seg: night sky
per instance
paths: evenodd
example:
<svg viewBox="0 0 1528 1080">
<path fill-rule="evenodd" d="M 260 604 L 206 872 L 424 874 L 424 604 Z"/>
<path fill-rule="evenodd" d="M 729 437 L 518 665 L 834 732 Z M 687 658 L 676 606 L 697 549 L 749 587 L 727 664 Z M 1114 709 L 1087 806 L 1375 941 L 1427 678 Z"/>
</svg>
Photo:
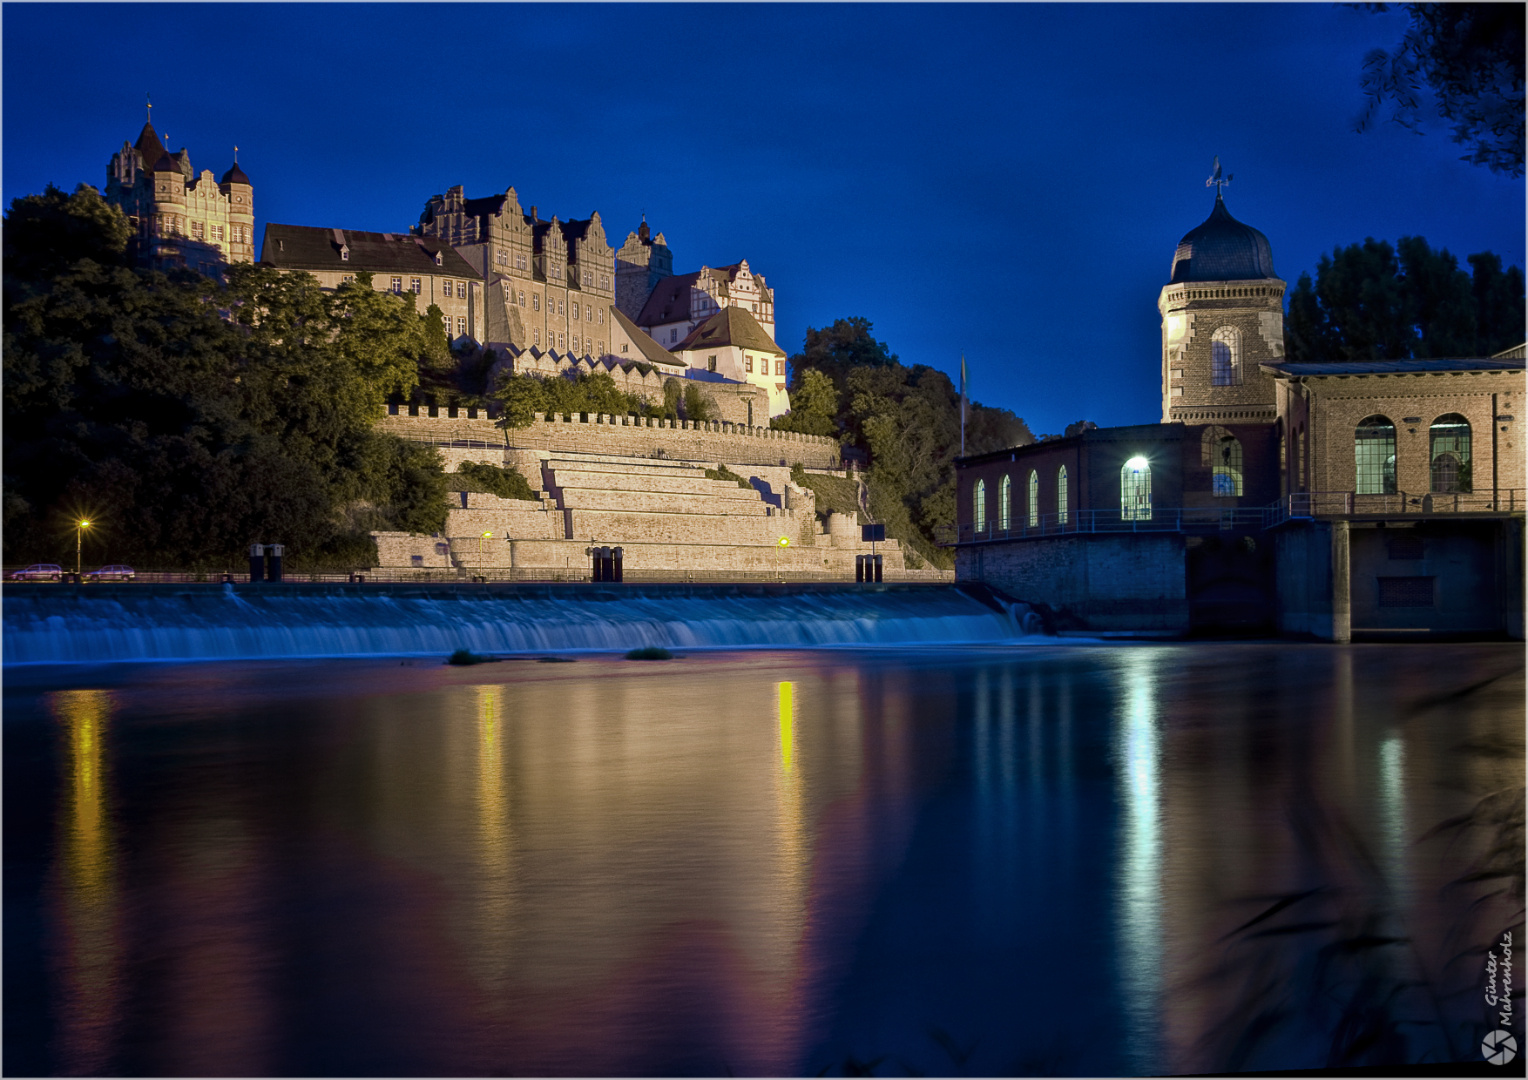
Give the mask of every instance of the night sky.
<svg viewBox="0 0 1528 1080">
<path fill-rule="evenodd" d="M 863 315 L 900 358 L 956 372 L 964 351 L 976 400 L 1013 409 L 1040 435 L 1083 417 L 1108 426 L 1159 418 L 1159 295 L 1178 238 L 1208 216 L 1214 195 L 1204 185 L 1215 154 L 1235 178 L 1225 197 L 1232 214 L 1269 235 L 1277 272 L 1291 284 L 1336 244 L 1417 234 L 1459 256 L 1489 249 L 1523 265 L 1525 184 L 1465 163 L 1440 121 L 1421 137 L 1392 124 L 1356 135 L 1363 53 L 1399 41 L 1406 19 L 1323 4 L 1273 5 L 761 6 L 7 5 L 4 9 L 4 199 L 85 181 L 104 187 L 109 156 L 142 127 L 146 91 L 165 142 L 221 176 L 235 146 L 254 185 L 258 235 L 268 222 L 404 232 L 431 195 L 461 183 L 474 198 L 515 186 L 524 205 L 567 220 L 598 210 L 616 247 L 642 215 L 668 238 L 678 273 L 746 258 L 777 289 L 778 341 L 795 353 L 807 327 Z"/>
</svg>

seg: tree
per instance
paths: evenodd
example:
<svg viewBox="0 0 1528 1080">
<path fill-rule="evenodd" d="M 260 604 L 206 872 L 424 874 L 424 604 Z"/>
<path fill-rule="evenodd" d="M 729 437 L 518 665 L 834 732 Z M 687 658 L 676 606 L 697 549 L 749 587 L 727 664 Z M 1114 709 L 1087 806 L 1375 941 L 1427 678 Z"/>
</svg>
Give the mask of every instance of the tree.
<svg viewBox="0 0 1528 1080">
<path fill-rule="evenodd" d="M 787 414 L 772 419 L 770 426 L 776 429 L 820 436 L 831 436 L 837 433 L 835 419 L 838 413 L 839 393 L 828 376 L 816 368 L 807 368 L 791 393 L 792 409 Z"/>
<path fill-rule="evenodd" d="M 698 383 L 689 382 L 684 386 L 683 399 L 683 410 L 684 418 L 692 422 L 704 422 L 716 420 L 718 414 L 718 410 L 711 396 L 705 392 Z"/>
<path fill-rule="evenodd" d="M 498 423 L 501 428 L 516 429 L 528 427 L 534 422 L 535 413 L 547 413 L 547 395 L 540 378 L 526 374 L 506 374 L 500 376 L 498 385 L 491 397 L 503 404 L 503 413 Z"/>
<path fill-rule="evenodd" d="M 1286 348 L 1289 359 L 1325 362 L 1489 355 L 1522 341 L 1524 312 L 1523 278 L 1516 266 L 1502 273 L 1499 258 L 1490 252 L 1469 256 L 1473 278 L 1446 249 L 1433 250 L 1422 237 L 1403 237 L 1396 246 L 1370 238 L 1322 257 L 1314 280 L 1304 272 L 1290 294 L 1286 328 Z"/>
<path fill-rule="evenodd" d="M 120 209 L 106 202 L 95 188 L 81 183 L 71 196 L 50 183 L 43 193 L 14 199 L 6 216 L 3 243 L 4 273 L 8 281 L 42 282 L 86 259 L 102 267 L 124 266 L 127 245 L 132 233 L 131 224 Z"/>
<path fill-rule="evenodd" d="M 1519 178 L 1524 170 L 1525 7 L 1520 3 L 1413 3 L 1404 5 L 1411 22 L 1400 43 L 1389 51 L 1377 47 L 1365 56 L 1360 84 L 1369 101 L 1355 128 L 1361 132 L 1370 129 L 1385 102 L 1392 102 L 1392 120 L 1420 133 L 1422 84 L 1432 89 L 1439 115 L 1453 124 L 1453 141 L 1470 149 L 1461 159 Z M 1357 5 L 1378 13 L 1389 9 L 1388 3 Z"/>
</svg>

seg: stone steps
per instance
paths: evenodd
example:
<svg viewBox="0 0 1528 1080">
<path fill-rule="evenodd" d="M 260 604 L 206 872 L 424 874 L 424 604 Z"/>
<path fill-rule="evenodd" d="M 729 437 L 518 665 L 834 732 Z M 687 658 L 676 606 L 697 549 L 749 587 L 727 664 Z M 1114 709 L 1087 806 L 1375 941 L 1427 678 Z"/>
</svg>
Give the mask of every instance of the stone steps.
<svg viewBox="0 0 1528 1080">
<path fill-rule="evenodd" d="M 573 537 L 613 543 L 700 543 L 751 546 L 772 546 L 782 535 L 789 537 L 792 544 L 799 544 L 800 523 L 790 516 L 770 516 L 746 517 L 739 515 L 688 513 L 669 513 L 623 510 L 569 509 Z"/>
<path fill-rule="evenodd" d="M 754 492 L 745 492 L 733 485 L 729 492 L 681 493 L 662 490 L 637 491 L 563 486 L 561 504 L 566 510 L 636 511 L 686 515 L 719 516 L 752 518 L 766 516 L 767 507 Z"/>
</svg>

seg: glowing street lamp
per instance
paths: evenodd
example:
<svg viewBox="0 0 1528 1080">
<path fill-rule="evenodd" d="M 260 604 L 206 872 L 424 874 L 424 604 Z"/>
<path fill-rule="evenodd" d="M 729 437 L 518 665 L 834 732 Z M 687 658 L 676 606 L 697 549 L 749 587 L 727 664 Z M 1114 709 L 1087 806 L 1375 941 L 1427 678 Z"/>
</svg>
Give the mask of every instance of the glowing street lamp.
<svg viewBox="0 0 1528 1080">
<path fill-rule="evenodd" d="M 84 519 L 80 519 L 76 525 L 77 542 L 76 549 L 76 567 L 75 574 L 79 575 L 81 568 L 81 561 L 82 539 L 83 531 L 89 528 L 92 523 Z"/>
<path fill-rule="evenodd" d="M 479 538 L 479 550 L 480 554 L 484 552 L 483 543 L 486 540 L 491 539 L 493 535 L 491 531 L 484 531 Z"/>
</svg>

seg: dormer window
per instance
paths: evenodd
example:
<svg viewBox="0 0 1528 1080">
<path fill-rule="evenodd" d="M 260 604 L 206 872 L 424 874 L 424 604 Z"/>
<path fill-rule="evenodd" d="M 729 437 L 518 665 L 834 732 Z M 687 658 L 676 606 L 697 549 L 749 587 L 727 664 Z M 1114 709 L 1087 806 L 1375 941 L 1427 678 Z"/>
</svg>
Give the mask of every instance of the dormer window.
<svg viewBox="0 0 1528 1080">
<path fill-rule="evenodd" d="M 443 265 L 443 256 L 441 252 L 437 252 L 434 257 L 435 264 L 438 268 Z"/>
<path fill-rule="evenodd" d="M 349 261 L 350 254 L 348 246 L 340 248 L 340 257 L 342 261 Z"/>
</svg>

